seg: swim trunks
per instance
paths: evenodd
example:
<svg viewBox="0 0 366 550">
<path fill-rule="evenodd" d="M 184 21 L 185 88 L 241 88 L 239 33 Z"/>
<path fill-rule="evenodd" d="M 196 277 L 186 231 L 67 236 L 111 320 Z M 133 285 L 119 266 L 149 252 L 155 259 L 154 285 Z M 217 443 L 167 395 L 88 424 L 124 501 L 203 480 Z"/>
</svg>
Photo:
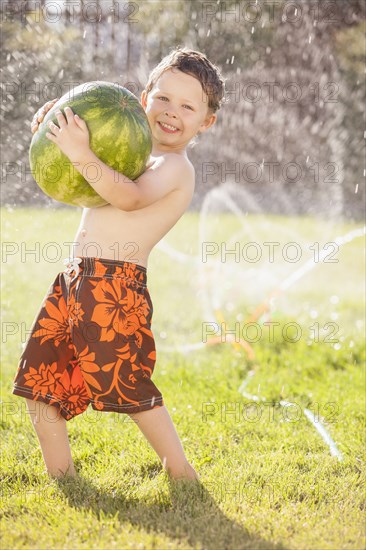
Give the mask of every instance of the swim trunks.
<svg viewBox="0 0 366 550">
<path fill-rule="evenodd" d="M 106 412 L 111 411 L 130 414 L 163 406 L 163 397 L 151 379 L 156 359 L 156 350 L 151 325 L 153 307 L 147 285 L 147 270 L 144 266 L 129 262 L 83 256 L 64 260 L 67 267 L 58 274 L 48 290 L 32 326 L 19 362 L 12 393 L 29 399 L 42 401 L 58 408 L 61 414 L 67 421 L 84 412 L 91 403 L 93 409 Z"/>
</svg>

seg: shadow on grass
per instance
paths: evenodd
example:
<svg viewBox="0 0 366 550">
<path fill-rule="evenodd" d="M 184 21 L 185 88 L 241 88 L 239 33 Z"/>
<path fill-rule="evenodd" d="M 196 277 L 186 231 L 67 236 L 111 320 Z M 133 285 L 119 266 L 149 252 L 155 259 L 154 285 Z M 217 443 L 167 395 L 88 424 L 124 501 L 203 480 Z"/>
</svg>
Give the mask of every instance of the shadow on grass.
<svg viewBox="0 0 366 550">
<path fill-rule="evenodd" d="M 76 508 L 92 510 L 99 519 L 101 510 L 104 517 L 117 518 L 122 523 L 127 521 L 138 528 L 146 531 L 164 535 L 191 546 L 195 548 L 199 547 L 208 550 L 270 549 L 287 550 L 282 544 L 275 544 L 249 534 L 247 529 L 235 521 L 229 518 L 223 513 L 201 481 L 174 480 L 165 475 L 168 482 L 168 493 L 158 490 L 155 495 L 153 502 L 150 493 L 147 499 L 143 500 L 139 497 L 134 498 L 131 494 L 131 487 L 128 487 L 128 495 L 117 488 L 107 492 L 99 489 L 79 473 L 76 478 L 66 477 L 54 480 L 67 498 L 69 505 Z M 155 467 L 144 474 L 151 479 L 161 474 Z M 233 498 L 231 494 L 226 498 Z"/>
</svg>

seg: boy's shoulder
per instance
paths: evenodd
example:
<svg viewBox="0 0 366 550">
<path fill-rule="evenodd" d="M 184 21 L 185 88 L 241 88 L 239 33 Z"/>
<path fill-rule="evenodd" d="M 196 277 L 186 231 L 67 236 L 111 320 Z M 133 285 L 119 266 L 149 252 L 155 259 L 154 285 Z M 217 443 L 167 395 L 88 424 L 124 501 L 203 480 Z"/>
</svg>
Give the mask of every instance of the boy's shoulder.
<svg viewBox="0 0 366 550">
<path fill-rule="evenodd" d="M 151 155 L 149 161 L 148 165 L 150 172 L 154 172 L 165 179 L 166 178 L 171 181 L 173 180 L 180 187 L 179 183 L 181 183 L 186 192 L 190 187 L 193 191 L 195 184 L 195 170 L 193 165 L 186 155 L 173 152 L 165 152 L 156 156 Z"/>
<path fill-rule="evenodd" d="M 163 165 L 169 166 L 171 169 L 179 171 L 179 169 L 185 169 L 185 171 L 190 172 L 194 175 L 195 173 L 194 167 L 193 165 L 186 155 L 181 154 L 173 152 L 165 152 L 158 155 L 151 155 L 149 160 L 148 167 L 152 166 L 152 167 L 156 168 Z"/>
<path fill-rule="evenodd" d="M 178 204 L 189 203 L 193 195 L 195 188 L 195 171 L 193 165 L 185 155 L 171 152 L 164 152 L 155 156 L 151 155 L 145 171 L 135 182 L 137 185 L 137 196 L 133 210 L 141 209 L 166 197 L 171 195 L 173 202 L 177 200 Z"/>
</svg>

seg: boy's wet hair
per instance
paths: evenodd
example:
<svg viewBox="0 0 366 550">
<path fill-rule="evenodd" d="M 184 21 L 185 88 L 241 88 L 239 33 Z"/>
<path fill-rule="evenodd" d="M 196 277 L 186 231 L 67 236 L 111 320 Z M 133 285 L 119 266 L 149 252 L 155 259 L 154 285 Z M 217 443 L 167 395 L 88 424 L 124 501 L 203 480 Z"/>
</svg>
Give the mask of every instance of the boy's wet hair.
<svg viewBox="0 0 366 550">
<path fill-rule="evenodd" d="M 149 76 L 145 91 L 149 93 L 159 78 L 165 71 L 174 67 L 185 73 L 195 77 L 199 80 L 204 91 L 208 98 L 209 115 L 215 113 L 221 106 L 224 101 L 225 87 L 225 83 L 218 67 L 211 63 L 203 53 L 190 49 L 186 47 L 182 48 L 178 46 L 167 55 L 161 61 L 152 71 Z"/>
</svg>

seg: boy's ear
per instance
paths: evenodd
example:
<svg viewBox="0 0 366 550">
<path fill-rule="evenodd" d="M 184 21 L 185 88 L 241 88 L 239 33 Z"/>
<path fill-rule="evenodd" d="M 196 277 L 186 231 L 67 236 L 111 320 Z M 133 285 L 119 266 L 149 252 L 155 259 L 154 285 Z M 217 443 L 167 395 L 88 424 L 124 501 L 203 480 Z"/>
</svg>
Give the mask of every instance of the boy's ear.
<svg viewBox="0 0 366 550">
<path fill-rule="evenodd" d="M 217 115 L 213 114 L 210 117 L 209 115 L 201 125 L 198 133 L 200 133 L 204 132 L 210 128 L 215 123 L 217 119 Z"/>
<path fill-rule="evenodd" d="M 147 102 L 147 95 L 146 90 L 143 90 L 141 94 L 141 104 L 144 109 L 146 108 Z"/>
</svg>

